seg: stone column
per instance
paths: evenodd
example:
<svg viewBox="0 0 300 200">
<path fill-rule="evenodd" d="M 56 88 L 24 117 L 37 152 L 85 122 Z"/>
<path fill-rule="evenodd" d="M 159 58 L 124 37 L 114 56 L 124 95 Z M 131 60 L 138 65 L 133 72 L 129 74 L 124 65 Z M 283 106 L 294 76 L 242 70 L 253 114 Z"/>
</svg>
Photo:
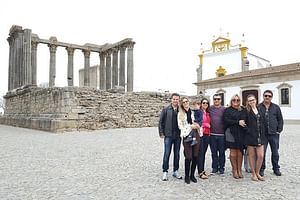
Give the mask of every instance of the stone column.
<svg viewBox="0 0 300 200">
<path fill-rule="evenodd" d="M 18 52 L 17 45 L 17 34 L 15 34 L 13 35 L 13 39 L 12 48 L 13 46 L 12 53 L 12 89 L 15 89 L 17 86 L 18 79 L 17 66 L 17 50 Z"/>
<path fill-rule="evenodd" d="M 73 62 L 74 58 L 73 60 L 74 56 L 73 58 L 74 54 L 74 48 L 68 47 L 66 48 L 68 55 L 68 63 L 67 76 L 68 86 L 74 86 L 73 73 L 74 69 Z"/>
<path fill-rule="evenodd" d="M 51 87 L 55 86 L 56 69 L 56 52 L 57 46 L 53 44 L 49 44 L 48 47 L 49 45 L 50 55 L 50 60 L 49 77 L 49 87 Z"/>
<path fill-rule="evenodd" d="M 22 49 L 22 44 L 23 40 L 22 37 L 22 33 L 18 32 L 17 34 L 16 43 L 16 58 L 15 56 L 16 62 L 16 69 L 15 74 L 16 72 L 16 77 L 15 82 L 16 80 L 16 86 L 15 88 L 22 86 L 23 80 L 23 74 L 22 62 L 23 58 Z"/>
<path fill-rule="evenodd" d="M 118 86 L 118 48 L 114 48 L 112 49 L 113 53 L 113 59 L 112 74 L 112 88 L 115 88 L 113 87 Z"/>
<path fill-rule="evenodd" d="M 35 85 L 37 84 L 37 48 L 38 42 L 36 40 L 32 39 L 31 44 L 31 68 L 32 84 Z"/>
<path fill-rule="evenodd" d="M 9 35 L 10 36 L 12 41 L 11 46 L 11 59 L 10 57 L 11 63 L 11 67 L 10 88 L 13 89 L 14 89 L 20 86 L 20 60 L 22 60 L 21 47 L 21 42 L 20 37 L 22 37 L 22 27 L 20 26 L 13 25 L 10 30 Z"/>
<path fill-rule="evenodd" d="M 112 86 L 111 81 L 111 50 L 109 50 L 105 53 L 107 53 L 106 56 L 106 90 L 111 89 L 111 84 Z"/>
<path fill-rule="evenodd" d="M 84 86 L 90 86 L 90 75 L 89 71 L 90 65 L 90 51 L 88 50 L 83 50 L 84 56 Z"/>
<path fill-rule="evenodd" d="M 133 60 L 133 49 L 135 42 L 130 42 L 129 44 L 128 42 L 127 51 L 127 92 L 132 92 L 133 90 L 133 81 L 134 77 Z"/>
<path fill-rule="evenodd" d="M 119 86 L 120 86 L 124 87 L 124 91 L 125 89 L 125 56 L 126 46 L 122 45 L 120 48 L 120 54 L 119 63 L 120 67 L 119 72 Z"/>
<path fill-rule="evenodd" d="M 8 91 L 12 90 L 13 88 L 12 89 L 13 83 L 12 84 L 13 79 L 13 69 L 12 65 L 13 61 L 12 62 L 13 56 L 13 46 L 12 48 L 13 39 L 12 37 L 8 37 L 7 40 L 9 44 L 9 63 L 8 78 Z"/>
<path fill-rule="evenodd" d="M 25 29 L 23 35 L 23 41 L 22 45 L 23 53 L 23 60 L 22 67 L 24 72 L 23 76 L 24 78 L 22 86 L 23 85 L 31 85 L 32 83 L 32 78 L 31 61 L 31 30 L 29 29 Z"/>
<path fill-rule="evenodd" d="M 101 90 L 105 90 L 106 88 L 106 81 L 105 77 L 106 79 L 105 63 L 105 56 L 106 54 L 102 52 L 99 53 L 100 60 L 100 64 L 99 68 L 100 66 L 99 73 L 99 89 Z"/>
</svg>

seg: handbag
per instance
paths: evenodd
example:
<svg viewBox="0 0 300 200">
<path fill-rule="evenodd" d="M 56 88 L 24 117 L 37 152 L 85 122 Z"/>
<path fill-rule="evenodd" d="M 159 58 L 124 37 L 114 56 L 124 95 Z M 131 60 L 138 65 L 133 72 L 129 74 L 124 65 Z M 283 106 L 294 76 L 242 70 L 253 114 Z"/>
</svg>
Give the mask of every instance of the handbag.
<svg viewBox="0 0 300 200">
<path fill-rule="evenodd" d="M 235 142 L 235 140 L 230 130 L 230 128 L 227 128 L 225 131 L 225 141 L 230 142 Z"/>
<path fill-rule="evenodd" d="M 190 134 L 185 137 L 184 138 L 184 142 L 191 142 L 193 139 L 193 130 L 189 133 Z"/>
</svg>

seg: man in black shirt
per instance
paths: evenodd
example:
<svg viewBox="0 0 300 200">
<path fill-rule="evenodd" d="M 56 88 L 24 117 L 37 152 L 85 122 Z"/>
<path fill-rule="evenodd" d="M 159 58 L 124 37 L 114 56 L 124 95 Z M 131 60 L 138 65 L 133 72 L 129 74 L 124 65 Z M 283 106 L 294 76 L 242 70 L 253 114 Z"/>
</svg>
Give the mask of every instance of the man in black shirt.
<svg viewBox="0 0 300 200">
<path fill-rule="evenodd" d="M 267 138 L 268 142 L 265 146 L 264 159 L 260 172 L 260 176 L 264 176 L 264 171 L 266 167 L 265 164 L 265 156 L 268 145 L 269 144 L 270 144 L 271 150 L 271 158 L 273 169 L 274 174 L 277 176 L 281 176 L 280 167 L 278 163 L 279 161 L 279 136 L 283 129 L 283 119 L 280 107 L 278 105 L 271 102 L 273 95 L 272 91 L 270 90 L 266 90 L 263 94 L 263 102 L 258 105 L 259 108 L 262 112 L 264 116 L 265 134 Z"/>
<path fill-rule="evenodd" d="M 158 129 L 159 127 L 159 136 L 164 139 L 164 145 L 163 166 L 162 164 L 163 171 L 163 175 L 162 179 L 163 181 L 167 181 L 168 179 L 167 175 L 169 167 L 169 158 L 171 153 L 172 145 L 173 145 L 174 158 L 173 165 L 173 177 L 177 178 L 178 179 L 182 179 L 182 175 L 181 177 L 178 172 L 179 166 L 179 162 L 180 148 L 181 142 L 180 131 L 178 127 L 177 117 L 179 100 L 180 96 L 176 93 L 171 94 L 171 104 L 166 107 L 161 111 Z"/>
</svg>

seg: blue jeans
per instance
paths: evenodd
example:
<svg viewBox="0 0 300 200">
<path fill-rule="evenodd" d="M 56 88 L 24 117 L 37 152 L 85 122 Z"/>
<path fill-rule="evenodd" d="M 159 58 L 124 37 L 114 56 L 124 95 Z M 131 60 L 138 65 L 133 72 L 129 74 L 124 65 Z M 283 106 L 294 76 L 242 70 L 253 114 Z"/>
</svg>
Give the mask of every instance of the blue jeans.
<svg viewBox="0 0 300 200">
<path fill-rule="evenodd" d="M 163 172 L 168 172 L 169 166 L 169 158 L 171 153 L 172 145 L 173 143 L 173 151 L 174 155 L 173 166 L 173 171 L 177 171 L 179 168 L 180 151 L 181 139 L 180 137 L 176 138 L 169 137 L 165 137 L 164 140 L 164 149 L 163 162 L 162 169 L 163 167 Z"/>
<path fill-rule="evenodd" d="M 216 170 L 223 170 L 224 172 L 225 162 L 225 141 L 224 136 L 211 135 L 210 138 L 210 146 L 212 157 L 212 168 Z"/>
<path fill-rule="evenodd" d="M 269 144 L 270 144 L 271 150 L 271 160 L 273 168 L 272 168 L 274 172 L 274 170 L 278 170 L 280 167 L 278 163 L 279 161 L 279 134 L 267 134 L 266 136 L 268 141 L 264 147 L 264 159 L 261 168 L 261 170 L 265 170 L 266 167 L 265 162 L 265 158 L 266 152 L 268 145 Z"/>
<path fill-rule="evenodd" d="M 205 161 L 205 157 L 210 140 L 210 136 L 206 135 L 203 135 L 200 139 L 200 145 L 199 152 L 200 150 L 198 157 L 198 174 L 202 173 L 204 171 Z"/>
</svg>

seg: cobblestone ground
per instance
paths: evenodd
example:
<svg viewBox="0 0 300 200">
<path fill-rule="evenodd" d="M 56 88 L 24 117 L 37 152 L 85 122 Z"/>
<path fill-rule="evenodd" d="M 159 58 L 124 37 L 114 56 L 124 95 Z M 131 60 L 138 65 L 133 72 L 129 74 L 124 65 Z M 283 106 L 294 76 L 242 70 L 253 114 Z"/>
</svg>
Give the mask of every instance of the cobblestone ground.
<svg viewBox="0 0 300 200">
<path fill-rule="evenodd" d="M 56 134 L 45 132 L 5 126 L 0 125 L 0 199 L 53 199 L 57 200 L 64 199 L 80 200 L 91 199 L 300 199 L 300 156 L 299 152 L 300 140 L 300 126 L 294 125 L 285 125 L 285 132 L 281 135 L 280 162 L 283 176 L 277 177 L 272 174 L 270 159 L 270 149 L 268 152 L 266 176 L 266 182 L 253 182 L 250 178 L 250 174 L 244 173 L 245 179 L 233 180 L 230 170 L 230 164 L 227 158 L 226 163 L 226 170 L 223 176 L 218 175 L 210 176 L 208 180 L 200 180 L 195 184 L 186 185 L 183 180 L 176 180 L 169 175 L 169 181 L 161 181 L 162 174 L 161 170 L 163 147 L 162 139 L 158 137 L 157 128 L 125 129 L 108 130 L 88 132 L 72 132 L 61 134 Z M 206 168 L 210 172 L 211 157 L 208 149 Z M 183 174 L 183 157 L 181 154 L 180 167 L 180 173 Z M 172 171 L 172 161 L 169 167 Z"/>
</svg>

